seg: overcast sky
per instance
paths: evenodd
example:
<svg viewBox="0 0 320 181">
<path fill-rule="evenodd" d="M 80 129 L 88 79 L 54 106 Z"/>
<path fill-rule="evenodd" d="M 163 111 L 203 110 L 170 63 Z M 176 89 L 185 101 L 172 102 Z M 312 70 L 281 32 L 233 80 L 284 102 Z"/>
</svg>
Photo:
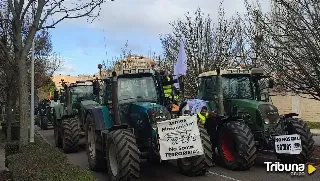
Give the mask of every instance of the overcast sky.
<svg viewBox="0 0 320 181">
<path fill-rule="evenodd" d="M 159 35 L 172 32 L 169 23 L 179 18 L 183 18 L 184 14 L 188 12 L 194 12 L 199 6 L 204 14 L 209 14 L 213 20 L 216 20 L 219 1 L 215 0 L 199 0 L 195 1 L 179 0 L 116 0 L 113 2 L 107 2 L 102 5 L 99 18 L 92 23 L 88 23 L 85 18 L 79 19 L 66 20 L 57 25 L 55 29 L 51 29 L 52 38 L 54 49 L 65 61 L 65 67 L 57 73 L 74 75 L 83 74 L 92 74 L 98 71 L 97 65 L 108 58 L 117 56 L 121 53 L 121 49 L 127 40 L 132 53 L 146 55 L 147 57 L 149 50 L 161 53 L 161 44 L 159 40 Z M 230 17 L 237 12 L 242 13 L 246 11 L 243 0 L 224 0 L 224 7 L 226 12 L 226 16 Z M 261 5 L 264 10 L 270 10 L 270 0 L 261 0 Z"/>
</svg>

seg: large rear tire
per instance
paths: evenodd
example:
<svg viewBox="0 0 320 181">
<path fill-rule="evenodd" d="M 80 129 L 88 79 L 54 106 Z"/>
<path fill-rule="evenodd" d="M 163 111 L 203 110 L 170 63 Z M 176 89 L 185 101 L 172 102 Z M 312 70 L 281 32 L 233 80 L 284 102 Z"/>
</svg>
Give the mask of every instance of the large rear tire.
<svg viewBox="0 0 320 181">
<path fill-rule="evenodd" d="M 62 148 L 62 140 L 61 135 L 59 131 L 60 129 L 60 125 L 59 127 L 58 123 L 55 123 L 53 127 L 54 127 L 54 134 L 55 142 L 55 146 L 59 148 Z"/>
<path fill-rule="evenodd" d="M 300 136 L 302 148 L 302 152 L 298 155 L 278 154 L 277 157 L 284 163 L 291 163 L 304 164 L 308 162 L 312 156 L 314 149 L 313 144 L 314 146 L 314 141 L 312 135 L 308 126 L 303 120 L 295 118 L 287 118 L 287 131 L 286 129 L 287 134 L 291 135 L 292 134 L 299 134 Z"/>
<path fill-rule="evenodd" d="M 79 119 L 73 118 L 71 118 L 63 120 L 62 125 L 63 126 L 62 129 L 62 148 L 65 153 L 71 153 L 78 152 L 79 150 L 80 129 L 80 128 L 78 120 Z"/>
<path fill-rule="evenodd" d="M 48 124 L 49 120 L 48 120 L 47 116 L 41 116 L 40 121 L 41 121 L 40 126 L 41 129 L 43 130 L 47 130 L 48 128 Z"/>
<path fill-rule="evenodd" d="M 256 149 L 255 144 L 254 137 L 250 129 L 247 124 L 241 121 L 232 121 L 225 124 L 219 131 L 218 144 L 217 146 L 218 152 L 221 157 L 224 164 L 228 169 L 233 170 L 247 170 L 251 168 L 256 158 Z"/>
<path fill-rule="evenodd" d="M 136 143 L 135 135 L 129 130 L 120 129 L 120 130 L 111 131 L 107 136 L 106 147 L 106 153 L 108 173 L 109 181 L 126 181 L 139 178 L 140 174 L 140 153 Z"/>
<path fill-rule="evenodd" d="M 92 115 L 90 114 L 89 113 L 86 119 L 85 129 L 86 149 L 87 156 L 88 158 L 89 168 L 94 171 L 100 171 L 103 169 L 105 169 L 105 159 L 103 155 L 102 148 L 102 142 L 101 135 L 97 134 L 97 131 L 95 130 L 95 126 Z"/>
<path fill-rule="evenodd" d="M 177 160 L 177 164 L 179 169 L 182 174 L 189 176 L 196 176 L 203 175 L 208 171 L 209 167 L 213 167 L 212 152 L 212 146 L 210 141 L 210 137 L 207 132 L 203 125 L 200 125 L 199 128 L 200 135 L 203 147 L 204 155 L 182 158 Z"/>
</svg>

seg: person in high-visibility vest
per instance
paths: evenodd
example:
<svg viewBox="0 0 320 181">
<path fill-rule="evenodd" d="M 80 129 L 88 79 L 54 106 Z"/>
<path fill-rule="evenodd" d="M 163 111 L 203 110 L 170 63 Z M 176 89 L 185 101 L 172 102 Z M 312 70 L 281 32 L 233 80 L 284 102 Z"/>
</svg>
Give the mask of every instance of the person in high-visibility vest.
<svg viewBox="0 0 320 181">
<path fill-rule="evenodd" d="M 216 141 L 217 141 L 215 136 L 213 136 L 217 134 L 214 132 L 212 132 L 213 130 L 209 122 L 207 124 L 207 119 L 213 119 L 211 118 L 216 116 L 217 115 L 213 112 L 208 113 L 208 108 L 205 106 L 203 106 L 201 110 L 201 112 L 197 113 L 198 122 L 198 126 L 199 124 L 203 124 L 205 128 L 210 136 L 210 140 L 212 145 L 212 150 L 213 150 L 212 154 L 213 162 L 213 167 L 215 166 L 215 162 L 216 156 L 215 151 L 214 151 L 216 147 Z"/>
<path fill-rule="evenodd" d="M 179 90 L 175 87 L 173 87 L 173 99 L 175 104 L 178 104 L 179 98 L 179 93 L 180 95 Z"/>
<path fill-rule="evenodd" d="M 162 73 L 164 77 L 162 83 L 164 93 L 165 97 L 165 98 L 167 101 L 167 103 L 169 103 L 171 98 L 172 98 L 172 92 L 173 94 L 172 90 L 173 92 L 172 86 L 173 84 L 178 82 L 178 81 L 176 78 L 175 80 L 170 78 L 167 71 L 166 71 L 162 72 Z"/>
<path fill-rule="evenodd" d="M 198 125 L 200 123 L 201 124 L 205 124 L 207 119 L 209 115 L 209 113 L 207 111 L 207 107 L 205 106 L 203 106 L 201 110 L 201 112 L 197 113 L 198 121 Z"/>
</svg>

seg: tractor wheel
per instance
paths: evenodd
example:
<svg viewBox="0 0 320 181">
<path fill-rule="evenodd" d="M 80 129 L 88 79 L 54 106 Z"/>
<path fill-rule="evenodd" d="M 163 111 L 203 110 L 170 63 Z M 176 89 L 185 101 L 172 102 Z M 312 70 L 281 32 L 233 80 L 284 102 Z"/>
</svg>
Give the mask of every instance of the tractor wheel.
<svg viewBox="0 0 320 181">
<path fill-rule="evenodd" d="M 103 153 L 101 150 L 102 150 L 102 142 L 101 135 L 97 134 L 97 132 L 95 129 L 94 120 L 93 122 L 93 118 L 90 114 L 87 116 L 85 128 L 86 149 L 87 156 L 88 158 L 89 168 L 94 171 L 99 171 L 105 168 L 105 161 Z M 101 149 L 96 149 L 99 147 Z"/>
<path fill-rule="evenodd" d="M 106 153 L 108 172 L 109 181 L 126 181 L 139 178 L 140 172 L 140 152 L 137 146 L 135 136 L 130 130 L 125 130 L 122 129 L 118 130 L 112 131 L 108 134 L 106 144 Z"/>
<path fill-rule="evenodd" d="M 80 130 L 78 119 L 72 118 L 68 118 L 70 119 L 63 120 L 62 125 L 62 148 L 65 153 L 70 153 L 77 152 L 79 149 Z"/>
<path fill-rule="evenodd" d="M 212 152 L 212 146 L 210 141 L 210 137 L 207 132 L 203 125 L 200 125 L 199 128 L 200 135 L 202 142 L 203 147 L 204 155 L 182 158 L 177 160 L 177 164 L 179 169 L 182 174 L 189 176 L 196 176 L 203 175 L 208 171 L 209 167 L 213 167 Z"/>
<path fill-rule="evenodd" d="M 302 151 L 299 155 L 278 154 L 277 157 L 284 163 L 290 163 L 305 164 L 310 159 L 312 155 L 314 150 L 313 145 L 314 145 L 314 141 L 312 135 L 308 126 L 303 120 L 295 118 L 288 118 L 287 126 L 287 130 L 286 131 L 288 135 L 295 134 L 299 134 L 301 139 Z"/>
<path fill-rule="evenodd" d="M 57 125 L 57 122 L 54 126 L 54 134 L 55 142 L 55 146 L 59 148 L 62 148 L 62 142 L 61 135 L 59 131 L 60 130 L 60 126 Z"/>
<path fill-rule="evenodd" d="M 48 128 L 48 118 L 45 116 L 41 116 L 40 123 L 41 121 L 40 126 L 40 128 L 43 130 L 47 130 Z"/>
<path fill-rule="evenodd" d="M 254 137 L 248 125 L 241 121 L 233 121 L 225 124 L 219 131 L 218 144 L 217 146 L 218 152 L 221 157 L 224 164 L 228 169 L 233 170 L 249 170 L 254 163 L 256 156 L 256 149 L 255 144 Z"/>
</svg>

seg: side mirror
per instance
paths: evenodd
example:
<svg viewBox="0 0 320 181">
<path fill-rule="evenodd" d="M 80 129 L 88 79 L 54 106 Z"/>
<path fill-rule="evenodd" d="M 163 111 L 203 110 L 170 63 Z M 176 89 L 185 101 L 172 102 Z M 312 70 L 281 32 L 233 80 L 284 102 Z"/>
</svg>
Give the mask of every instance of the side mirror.
<svg viewBox="0 0 320 181">
<path fill-rule="evenodd" d="M 54 100 L 53 98 L 54 102 L 57 102 L 58 100 L 58 95 L 59 97 L 58 92 L 59 91 L 54 91 Z"/>
<path fill-rule="evenodd" d="M 95 95 L 99 95 L 99 82 L 95 81 L 93 83 L 93 94 Z"/>
<path fill-rule="evenodd" d="M 274 86 L 274 80 L 270 78 L 268 82 L 268 86 L 269 88 L 273 88 Z"/>
</svg>

